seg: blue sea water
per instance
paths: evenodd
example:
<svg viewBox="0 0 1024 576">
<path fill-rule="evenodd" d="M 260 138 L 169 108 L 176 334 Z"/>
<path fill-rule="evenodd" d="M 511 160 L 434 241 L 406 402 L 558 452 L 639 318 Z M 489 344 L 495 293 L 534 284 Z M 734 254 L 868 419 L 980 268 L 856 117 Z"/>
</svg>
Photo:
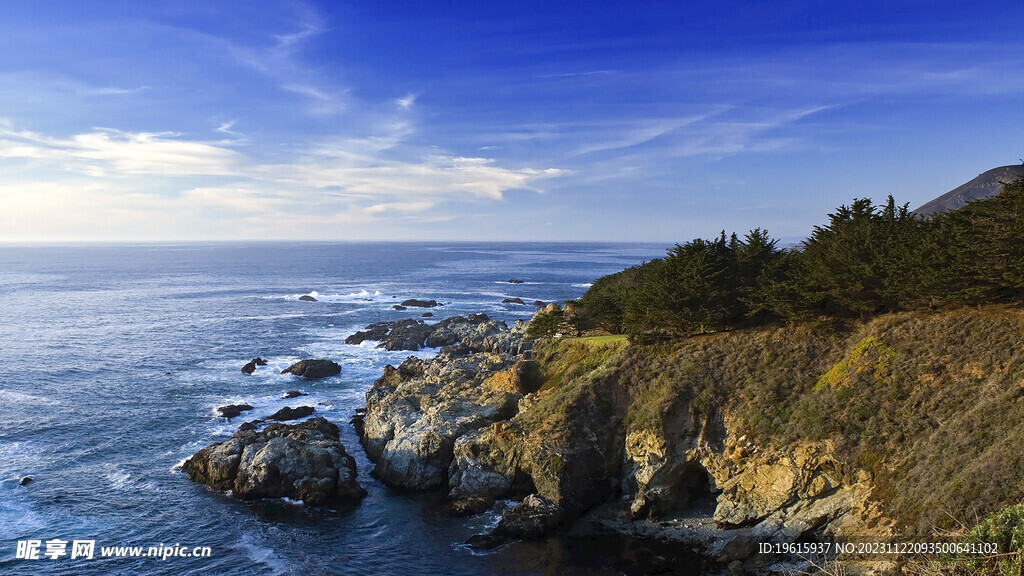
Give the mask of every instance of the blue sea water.
<svg viewBox="0 0 1024 576">
<path fill-rule="evenodd" d="M 617 574 L 615 539 L 595 547 L 567 537 L 509 545 L 492 552 L 473 551 L 461 543 L 496 520 L 493 514 L 453 521 L 438 514 L 438 495 L 398 493 L 377 482 L 348 420 L 364 402 L 365 391 L 387 363 L 397 364 L 409 354 L 344 344 L 344 337 L 372 322 L 420 316 L 423 310 L 394 311 L 391 306 L 407 298 L 435 299 L 445 305 L 431 310 L 437 317 L 482 312 L 509 323 L 532 316 L 534 300 L 559 301 L 580 297 L 592 279 L 665 254 L 663 245 L 611 244 L 235 243 L 219 244 L 0 247 L 0 521 L 0 574 L 453 574 Z M 228 437 L 244 419 L 264 416 L 286 405 L 310 405 L 341 428 L 343 442 L 358 461 L 360 480 L 370 495 L 351 510 L 324 510 L 282 500 L 243 502 L 191 482 L 179 469 L 180 463 L 202 447 Z M 50 540 L 95 540 L 95 559 L 16 559 L 17 541 Z M 210 546 L 207 558 L 99 558 L 101 546 Z M 310 382 L 279 374 L 281 369 L 306 356 L 332 358 L 344 367 L 341 376 Z M 229 423 L 215 414 L 216 406 L 247 402 L 257 409 Z M 240 367 L 257 355 L 270 361 L 250 377 Z M 281 394 L 295 388 L 310 395 L 284 401 Z M 522 297 L 526 306 L 500 304 L 508 297 Z M 17 480 L 28 474 L 35 480 L 22 487 Z M 302 294 L 313 294 L 319 302 L 299 301 Z M 435 350 L 415 353 L 428 358 Z"/>
</svg>

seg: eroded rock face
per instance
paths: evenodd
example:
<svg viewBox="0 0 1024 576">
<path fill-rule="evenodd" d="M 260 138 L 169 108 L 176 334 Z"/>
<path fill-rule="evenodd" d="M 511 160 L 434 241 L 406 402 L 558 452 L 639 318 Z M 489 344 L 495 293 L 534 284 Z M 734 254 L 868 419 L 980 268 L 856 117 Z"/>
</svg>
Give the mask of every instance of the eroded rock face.
<svg viewBox="0 0 1024 576">
<path fill-rule="evenodd" d="M 716 502 L 713 517 L 716 526 L 726 531 L 743 528 L 765 541 L 792 542 L 812 536 L 837 540 L 872 537 L 883 540 L 891 536 L 891 525 L 869 499 L 871 489 L 869 473 L 852 470 L 835 458 L 832 443 L 801 443 L 782 449 L 763 450 L 744 436 L 729 433 L 726 420 L 705 418 L 695 413 L 688 402 L 679 402 L 676 415 L 667 417 L 662 431 L 634 430 L 626 435 L 626 472 L 623 479 L 624 490 L 632 496 L 630 510 L 634 518 L 656 517 L 696 496 L 713 495 Z"/>
<path fill-rule="evenodd" d="M 341 371 L 341 366 L 333 361 L 325 359 L 306 359 L 293 364 L 282 371 L 283 374 L 293 374 L 308 379 L 318 379 L 338 375 Z"/>
<path fill-rule="evenodd" d="M 181 468 L 192 480 L 203 483 L 217 490 L 231 490 L 234 496 L 242 499 L 287 497 L 297 499 L 314 506 L 345 503 L 358 500 L 366 494 L 356 480 L 356 464 L 339 440 L 338 427 L 322 418 L 313 418 L 297 425 L 272 424 L 260 432 L 246 425 L 225 442 L 216 443 L 204 448 L 187 460 Z"/>
<path fill-rule="evenodd" d="M 362 443 L 368 454 L 376 463 L 374 474 L 392 486 L 421 490 L 439 488 L 446 484 L 455 441 L 468 432 L 508 418 L 514 414 L 521 394 L 489 379 L 495 373 L 513 368 L 516 358 L 507 354 L 480 353 L 456 357 L 443 350 L 435 359 L 423 361 L 411 356 L 396 369 L 389 365 L 367 393 L 367 405 L 363 425 Z"/>
</svg>

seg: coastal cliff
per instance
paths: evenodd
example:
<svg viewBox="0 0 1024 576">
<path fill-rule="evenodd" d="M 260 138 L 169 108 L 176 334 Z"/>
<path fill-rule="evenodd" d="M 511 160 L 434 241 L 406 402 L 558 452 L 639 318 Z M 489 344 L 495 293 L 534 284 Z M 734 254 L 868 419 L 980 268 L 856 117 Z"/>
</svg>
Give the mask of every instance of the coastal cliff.
<svg viewBox="0 0 1024 576">
<path fill-rule="evenodd" d="M 411 359 L 385 373 L 368 392 L 363 443 L 376 465 L 375 474 L 386 483 L 403 488 L 447 490 L 454 514 L 479 512 L 501 498 L 531 496 L 506 513 L 498 530 L 477 542 L 491 546 L 507 539 L 539 536 L 583 516 L 614 529 L 693 543 L 723 563 L 740 562 L 753 571 L 777 559 L 757 555 L 756 543 L 886 541 L 929 538 L 938 530 L 949 532 L 1022 500 L 1024 489 L 1018 465 L 1024 390 L 1024 313 L 1015 308 L 994 306 L 935 313 L 912 312 L 884 315 L 868 321 L 822 322 L 731 331 L 644 345 L 616 336 L 541 339 L 527 355 L 498 350 L 447 349 L 430 361 Z"/>
</svg>

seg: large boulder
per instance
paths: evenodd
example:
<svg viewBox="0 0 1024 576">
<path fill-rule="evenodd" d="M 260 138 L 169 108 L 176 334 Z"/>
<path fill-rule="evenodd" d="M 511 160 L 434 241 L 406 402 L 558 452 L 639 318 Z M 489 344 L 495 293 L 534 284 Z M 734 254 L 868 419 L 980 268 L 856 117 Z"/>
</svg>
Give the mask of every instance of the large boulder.
<svg viewBox="0 0 1024 576">
<path fill-rule="evenodd" d="M 182 469 L 191 479 L 219 490 L 230 490 L 233 496 L 244 499 L 289 497 L 314 506 L 348 503 L 356 501 L 367 494 L 356 481 L 356 464 L 339 440 L 338 428 L 323 418 L 313 418 L 297 425 L 272 424 L 260 432 L 249 426 L 244 426 L 226 441 L 213 444 L 199 451 L 183 464 Z"/>
<path fill-rule="evenodd" d="M 293 364 L 282 371 L 283 374 L 293 374 L 308 379 L 318 379 L 338 375 L 341 371 L 341 366 L 333 361 L 324 359 L 306 359 Z"/>
</svg>

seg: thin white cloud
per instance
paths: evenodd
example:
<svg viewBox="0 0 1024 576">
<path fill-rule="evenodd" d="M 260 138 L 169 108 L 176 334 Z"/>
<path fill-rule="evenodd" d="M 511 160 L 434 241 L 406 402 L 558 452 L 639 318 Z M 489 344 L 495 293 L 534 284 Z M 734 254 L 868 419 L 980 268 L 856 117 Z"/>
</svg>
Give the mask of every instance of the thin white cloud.
<svg viewBox="0 0 1024 576">
<path fill-rule="evenodd" d="M 141 86 L 136 88 L 101 87 L 97 88 L 85 88 L 80 90 L 79 93 L 84 96 L 95 96 L 118 95 L 125 95 L 134 94 L 149 89 L 149 86 Z"/>
<path fill-rule="evenodd" d="M 178 138 L 172 133 L 132 133 L 109 129 L 100 129 L 66 138 L 55 138 L 28 131 L 17 131 L 0 127 L 0 158 L 48 159 L 57 162 L 64 170 L 95 175 L 106 173 L 165 175 L 234 175 L 242 161 L 242 156 L 231 150 L 209 143 Z"/>
</svg>

